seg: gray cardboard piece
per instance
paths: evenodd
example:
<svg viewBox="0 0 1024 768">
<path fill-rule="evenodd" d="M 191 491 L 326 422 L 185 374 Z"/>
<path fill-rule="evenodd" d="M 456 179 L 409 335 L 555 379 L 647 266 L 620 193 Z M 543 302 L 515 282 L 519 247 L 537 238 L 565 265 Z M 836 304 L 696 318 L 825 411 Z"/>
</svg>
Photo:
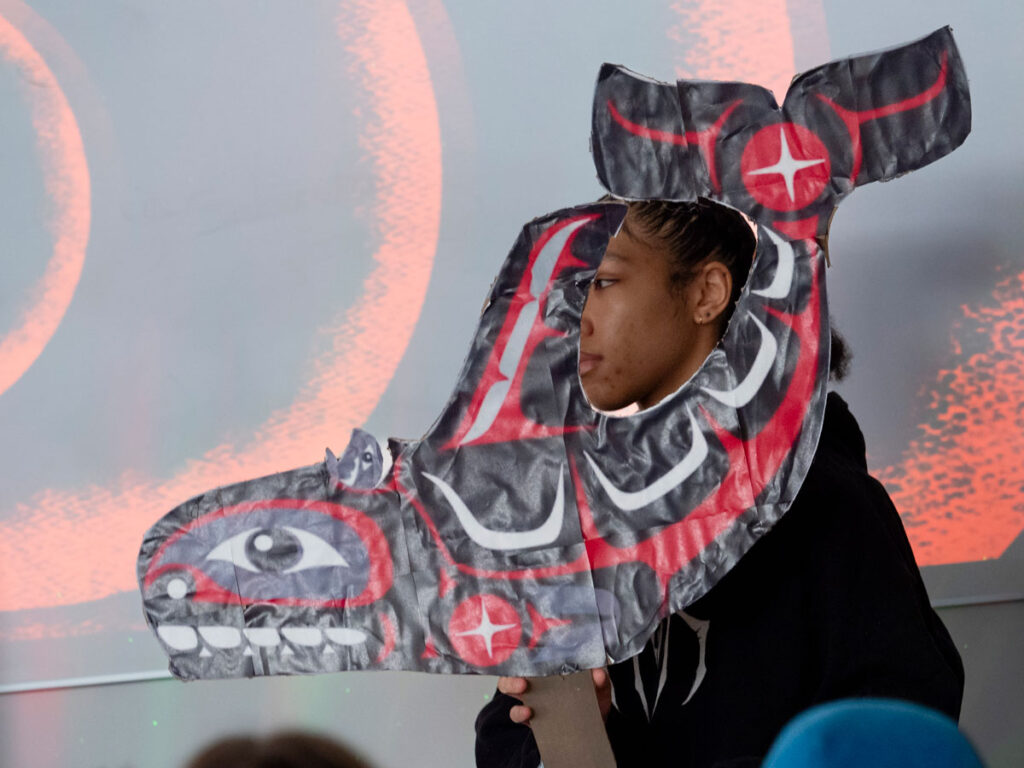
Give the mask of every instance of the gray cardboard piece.
<svg viewBox="0 0 1024 768">
<path fill-rule="evenodd" d="M 530 722 L 545 768 L 615 768 L 615 760 L 604 727 L 590 670 L 584 670 L 569 675 L 529 678 L 529 690 L 523 696 L 523 702 L 533 709 L 533 716 Z"/>
</svg>

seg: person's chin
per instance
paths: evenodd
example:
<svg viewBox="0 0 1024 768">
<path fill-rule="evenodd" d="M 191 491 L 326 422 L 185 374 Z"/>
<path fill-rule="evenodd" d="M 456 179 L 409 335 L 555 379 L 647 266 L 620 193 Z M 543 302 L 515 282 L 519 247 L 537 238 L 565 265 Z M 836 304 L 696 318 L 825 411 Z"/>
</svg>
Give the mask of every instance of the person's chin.
<svg viewBox="0 0 1024 768">
<path fill-rule="evenodd" d="M 627 415 L 637 410 L 631 401 L 623 403 L 621 399 L 610 396 L 604 393 L 594 391 L 594 387 L 588 388 L 584 380 L 583 388 L 589 403 L 594 410 L 607 414 L 616 415 Z"/>
</svg>

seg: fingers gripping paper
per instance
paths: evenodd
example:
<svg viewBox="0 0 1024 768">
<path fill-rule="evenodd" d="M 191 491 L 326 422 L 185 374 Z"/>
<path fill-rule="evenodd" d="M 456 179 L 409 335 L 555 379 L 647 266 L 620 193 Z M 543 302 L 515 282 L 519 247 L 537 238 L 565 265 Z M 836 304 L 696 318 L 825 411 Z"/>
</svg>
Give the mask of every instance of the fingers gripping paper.
<svg viewBox="0 0 1024 768">
<path fill-rule="evenodd" d="M 821 253 L 814 239 L 829 211 L 853 185 L 924 165 L 960 144 L 970 119 L 963 74 L 948 33 L 941 32 L 905 49 L 831 64 L 797 78 L 803 97 L 788 96 L 781 114 L 763 89 L 741 84 L 660 84 L 605 66 L 595 99 L 594 152 L 601 180 L 618 196 L 682 199 L 709 194 L 760 219 L 757 255 L 723 341 L 689 382 L 655 407 L 623 419 L 599 415 L 588 405 L 577 378 L 579 323 L 589 281 L 626 212 L 620 203 L 597 203 L 559 211 L 527 224 L 498 275 L 453 394 L 437 421 L 421 440 L 388 444 L 389 464 L 373 439 L 358 430 L 341 458 L 214 490 L 175 508 L 147 532 L 137 565 L 146 616 L 170 657 L 172 672 L 185 679 L 377 669 L 541 675 L 599 666 L 639 653 L 660 619 L 705 594 L 791 505 L 810 464 L 821 427 L 828 366 L 827 311 Z M 945 74 L 941 90 L 889 94 L 923 78 L 921 60 L 936 61 Z M 823 111 L 845 144 L 822 138 L 823 162 L 812 164 L 811 139 L 824 131 L 805 116 Z M 938 98 L 946 101 L 914 126 L 906 122 Z M 804 201 L 814 187 L 818 198 L 781 211 L 782 198 Z M 867 104 L 865 94 L 881 94 L 901 100 Z M 796 117 L 789 102 L 816 102 Z M 814 168 L 829 168 L 823 183 Z"/>
</svg>

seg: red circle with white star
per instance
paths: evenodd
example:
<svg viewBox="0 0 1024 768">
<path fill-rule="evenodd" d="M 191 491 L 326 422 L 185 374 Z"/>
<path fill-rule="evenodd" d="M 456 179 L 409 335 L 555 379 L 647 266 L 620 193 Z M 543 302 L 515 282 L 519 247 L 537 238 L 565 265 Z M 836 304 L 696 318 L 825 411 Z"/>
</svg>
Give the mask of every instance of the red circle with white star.
<svg viewBox="0 0 1024 768">
<path fill-rule="evenodd" d="M 460 657 L 470 664 L 479 667 L 494 666 L 508 659 L 518 648 L 522 633 L 521 621 L 517 611 L 508 601 L 494 595 L 485 594 L 468 598 L 460 603 L 453 611 L 449 624 L 448 633 L 451 644 Z"/>
<path fill-rule="evenodd" d="M 793 211 L 802 209 L 817 200 L 831 176 L 829 153 L 822 141 L 809 129 L 793 123 L 781 123 L 765 127 L 756 132 L 744 149 L 741 159 L 741 175 L 747 190 L 761 204 L 775 211 Z"/>
</svg>

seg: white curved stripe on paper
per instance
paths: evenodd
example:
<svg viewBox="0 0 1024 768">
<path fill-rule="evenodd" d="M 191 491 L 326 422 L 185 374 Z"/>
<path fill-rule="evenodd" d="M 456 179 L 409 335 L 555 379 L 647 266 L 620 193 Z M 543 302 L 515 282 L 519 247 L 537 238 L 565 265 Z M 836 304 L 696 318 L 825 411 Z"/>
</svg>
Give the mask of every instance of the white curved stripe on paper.
<svg viewBox="0 0 1024 768">
<path fill-rule="evenodd" d="M 758 327 L 761 333 L 761 344 L 752 366 L 746 377 L 735 388 L 728 390 L 719 390 L 703 387 L 702 390 L 726 406 L 737 408 L 743 407 L 752 400 L 764 382 L 771 370 L 777 353 L 778 343 L 767 327 L 753 313 L 748 313 L 749 317 Z"/>
<path fill-rule="evenodd" d="M 483 526 L 468 508 L 457 493 L 443 480 L 426 472 L 421 473 L 439 489 L 453 509 L 460 523 L 467 534 L 478 545 L 487 549 L 505 551 L 542 546 L 552 543 L 561 532 L 564 515 L 564 464 L 560 469 L 555 501 L 547 519 L 537 528 L 527 531 L 496 531 Z"/>
<path fill-rule="evenodd" d="M 770 228 L 762 228 L 769 236 L 777 250 L 777 263 L 775 273 L 772 281 L 765 289 L 751 290 L 752 294 L 770 299 L 776 299 L 783 298 L 789 294 L 794 273 L 795 261 L 795 253 L 791 243 L 779 237 Z"/>
<path fill-rule="evenodd" d="M 616 487 L 604 474 L 590 455 L 584 454 L 602 487 L 615 505 L 624 511 L 632 511 L 643 507 L 662 497 L 685 481 L 700 465 L 708 455 L 708 444 L 691 409 L 687 408 L 691 428 L 692 444 L 685 457 L 659 478 L 644 488 L 637 491 L 624 491 Z"/>
</svg>

